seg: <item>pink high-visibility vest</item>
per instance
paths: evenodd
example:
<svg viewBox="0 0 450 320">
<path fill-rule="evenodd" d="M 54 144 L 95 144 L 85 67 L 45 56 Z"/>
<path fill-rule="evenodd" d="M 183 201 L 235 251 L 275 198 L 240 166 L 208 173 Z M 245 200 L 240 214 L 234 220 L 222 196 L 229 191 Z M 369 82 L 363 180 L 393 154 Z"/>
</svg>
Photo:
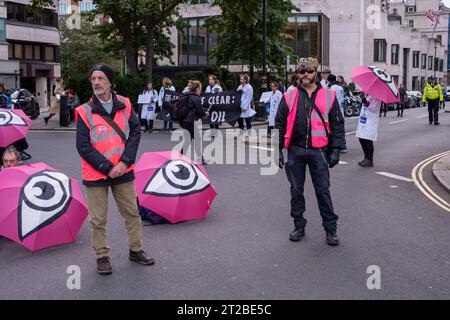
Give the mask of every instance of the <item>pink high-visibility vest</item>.
<svg viewBox="0 0 450 320">
<path fill-rule="evenodd" d="M 328 115 L 332 107 L 335 96 L 335 92 L 322 87 L 316 94 L 315 103 L 323 117 L 326 125 L 326 129 L 319 115 L 314 108 L 311 113 L 311 139 L 313 148 L 322 148 L 327 146 L 329 141 L 327 135 L 327 131 L 330 132 L 330 128 L 328 119 Z M 289 109 L 289 113 L 287 119 L 287 124 L 284 147 L 288 149 L 290 145 L 296 117 L 299 93 L 298 88 L 293 88 L 284 93 L 284 98 Z"/>
</svg>

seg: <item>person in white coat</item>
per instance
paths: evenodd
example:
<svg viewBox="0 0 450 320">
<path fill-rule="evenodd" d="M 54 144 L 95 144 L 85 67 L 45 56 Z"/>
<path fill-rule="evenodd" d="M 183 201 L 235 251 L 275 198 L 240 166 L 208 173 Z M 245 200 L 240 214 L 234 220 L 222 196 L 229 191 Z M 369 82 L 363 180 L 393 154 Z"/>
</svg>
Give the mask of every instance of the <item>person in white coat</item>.
<svg viewBox="0 0 450 320">
<path fill-rule="evenodd" d="M 153 89 L 153 85 L 151 81 L 149 81 L 146 87 L 142 93 L 141 93 L 144 97 L 149 103 L 142 104 L 141 115 L 141 119 L 145 127 L 145 132 L 151 133 L 153 129 L 153 126 L 156 108 L 156 104 L 159 100 L 159 96 L 156 90 Z"/>
<path fill-rule="evenodd" d="M 277 82 L 273 82 L 272 84 L 271 82 L 271 87 L 272 93 L 270 97 L 269 104 L 270 104 L 268 120 L 268 134 L 269 138 L 271 136 L 271 132 L 275 127 L 275 120 L 278 109 L 278 107 L 280 103 L 283 98 L 283 95 L 279 89 L 279 85 Z"/>
<path fill-rule="evenodd" d="M 379 100 L 369 95 L 363 100 L 363 104 L 360 115 L 357 129 L 356 136 L 359 140 L 363 150 L 364 154 L 364 160 L 357 163 L 362 167 L 373 167 L 374 146 L 373 142 L 377 140 L 379 123 L 380 111 L 382 101 Z"/>
<path fill-rule="evenodd" d="M 206 94 L 211 93 L 218 93 L 223 92 L 223 90 L 219 83 L 219 82 L 216 76 L 214 75 L 209 75 L 208 79 L 209 85 L 206 87 L 205 92 Z M 213 129 L 217 129 L 219 128 L 219 124 L 210 124 L 210 128 Z"/>
<path fill-rule="evenodd" d="M 170 78 L 166 77 L 164 77 L 162 81 L 163 86 L 161 88 L 159 92 L 159 95 L 158 104 L 161 109 L 163 104 L 164 98 L 164 92 L 165 90 L 176 91 L 175 87 L 172 84 L 172 82 Z M 164 123 L 163 132 L 170 131 L 172 131 L 173 127 L 173 122 L 170 120 L 164 120 Z"/>
<path fill-rule="evenodd" d="M 251 129 L 251 119 L 256 113 L 252 107 L 253 95 L 253 89 L 250 83 L 250 77 L 243 73 L 240 77 L 240 85 L 236 91 L 242 91 L 241 106 L 242 113 L 238 120 L 239 128 L 244 131 L 244 120 L 245 118 L 246 126 L 247 130 Z"/>
</svg>

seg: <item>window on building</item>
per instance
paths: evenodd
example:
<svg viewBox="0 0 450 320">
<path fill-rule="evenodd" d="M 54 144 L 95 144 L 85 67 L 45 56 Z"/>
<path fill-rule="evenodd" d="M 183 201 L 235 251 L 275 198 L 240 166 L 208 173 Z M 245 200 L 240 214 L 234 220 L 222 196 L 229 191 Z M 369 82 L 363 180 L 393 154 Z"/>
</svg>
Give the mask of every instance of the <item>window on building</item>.
<svg viewBox="0 0 450 320">
<path fill-rule="evenodd" d="M 14 58 L 17 59 L 23 59 L 23 45 L 21 44 L 14 44 Z"/>
<path fill-rule="evenodd" d="M 408 23 L 408 25 L 412 28 L 414 28 L 414 20 L 409 20 Z"/>
<path fill-rule="evenodd" d="M 34 59 L 37 60 L 41 60 L 41 46 L 37 45 L 35 45 L 34 48 Z"/>
<path fill-rule="evenodd" d="M 44 60 L 51 61 L 55 61 L 55 50 L 53 46 L 45 46 L 45 56 Z"/>
<path fill-rule="evenodd" d="M 418 77 L 412 77 L 412 90 L 415 91 L 419 90 L 419 81 Z"/>
<path fill-rule="evenodd" d="M 5 42 L 6 40 L 6 34 L 5 21 L 4 19 L 0 19 L 0 42 Z"/>
<path fill-rule="evenodd" d="M 387 45 L 386 40 L 382 39 L 375 39 L 374 42 L 374 61 L 377 62 L 386 62 L 386 49 Z"/>
<path fill-rule="evenodd" d="M 399 76 L 397 75 L 392 75 L 392 79 L 394 83 L 398 86 Z"/>
<path fill-rule="evenodd" d="M 17 3 L 7 2 L 7 19 L 9 20 L 27 23 L 33 24 L 37 24 L 49 26 L 57 27 L 57 14 L 54 10 L 46 9 L 41 10 L 40 12 L 35 14 L 30 11 L 26 5 Z"/>
<path fill-rule="evenodd" d="M 418 51 L 413 51 L 413 68 L 419 68 L 419 64 L 420 60 L 419 62 L 420 52 Z"/>
<path fill-rule="evenodd" d="M 428 58 L 428 70 L 432 70 L 433 68 L 433 58 L 434 57 L 430 56 Z"/>
<path fill-rule="evenodd" d="M 27 60 L 33 60 L 33 45 L 25 45 L 24 47 L 25 53 L 25 57 L 23 57 Z"/>
<path fill-rule="evenodd" d="M 434 58 L 434 66 L 433 70 L 436 71 L 438 71 L 439 67 L 439 58 Z"/>
<path fill-rule="evenodd" d="M 421 57 L 421 69 L 425 70 L 427 66 L 427 54 L 422 54 Z"/>
<path fill-rule="evenodd" d="M 440 44 L 442 44 L 442 35 L 437 35 L 436 38 L 436 42 Z"/>
<path fill-rule="evenodd" d="M 444 68 L 444 61 L 445 60 L 441 59 L 439 61 L 439 71 L 441 72 L 445 71 L 443 70 Z"/>
<path fill-rule="evenodd" d="M 400 46 L 397 44 L 392 44 L 391 47 L 391 64 L 396 65 L 399 63 L 399 52 Z"/>
<path fill-rule="evenodd" d="M 408 5 L 405 7 L 406 11 L 407 12 L 416 12 L 416 5 Z"/>
<path fill-rule="evenodd" d="M 8 47 L 8 59 L 14 59 L 14 46 L 13 44 L 9 44 Z"/>
</svg>

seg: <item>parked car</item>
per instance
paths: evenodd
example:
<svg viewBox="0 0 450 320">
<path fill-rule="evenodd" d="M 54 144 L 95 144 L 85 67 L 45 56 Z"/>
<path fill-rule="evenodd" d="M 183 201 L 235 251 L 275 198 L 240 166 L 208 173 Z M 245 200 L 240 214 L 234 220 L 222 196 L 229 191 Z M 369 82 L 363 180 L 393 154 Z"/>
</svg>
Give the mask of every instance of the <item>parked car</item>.
<svg viewBox="0 0 450 320">
<path fill-rule="evenodd" d="M 422 93 L 418 91 L 407 91 L 407 100 L 406 107 L 409 108 L 420 107 L 421 105 Z"/>
<path fill-rule="evenodd" d="M 445 101 L 450 101 L 450 86 L 447 86 L 447 87 L 444 93 L 445 93 Z"/>
<path fill-rule="evenodd" d="M 40 114 L 40 109 L 35 97 L 29 90 L 25 89 L 10 89 L 4 92 L 10 96 L 15 109 L 22 109 L 29 118 L 33 120 L 37 118 Z"/>
</svg>

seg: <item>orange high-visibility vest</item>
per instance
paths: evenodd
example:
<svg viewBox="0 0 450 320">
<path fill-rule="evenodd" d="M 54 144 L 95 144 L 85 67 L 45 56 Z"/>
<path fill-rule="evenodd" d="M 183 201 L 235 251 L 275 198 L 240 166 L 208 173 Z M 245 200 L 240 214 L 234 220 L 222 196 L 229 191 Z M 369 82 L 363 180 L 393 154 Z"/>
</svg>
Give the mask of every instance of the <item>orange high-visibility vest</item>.
<svg viewBox="0 0 450 320">
<path fill-rule="evenodd" d="M 76 109 L 80 120 L 84 121 L 89 130 L 90 141 L 93 148 L 98 151 L 115 166 L 119 163 L 125 149 L 125 145 L 118 133 L 98 114 L 92 113 L 92 109 L 90 105 L 91 101 L 90 103 L 86 103 Z M 130 130 L 129 125 L 129 119 L 132 112 L 130 99 L 117 95 L 116 94 L 117 99 L 125 104 L 125 108 L 116 111 L 114 121 L 125 134 L 126 138 L 128 139 Z M 108 176 L 93 168 L 87 161 L 82 158 L 82 179 L 86 181 L 107 180 Z M 132 171 L 134 166 L 132 164 L 126 171 L 126 173 Z"/>
<path fill-rule="evenodd" d="M 323 117 L 326 125 L 326 129 L 319 115 L 314 108 L 311 113 L 311 140 L 313 148 L 323 148 L 327 146 L 329 141 L 328 142 L 327 129 L 330 133 L 330 128 L 328 119 L 328 115 L 332 107 L 332 103 L 335 98 L 335 92 L 322 87 L 316 94 L 315 103 Z M 285 92 L 284 96 L 289 112 L 287 119 L 287 128 L 285 136 L 285 142 L 284 147 L 288 150 L 290 143 L 296 118 L 299 93 L 299 88 L 293 88 Z"/>
</svg>

